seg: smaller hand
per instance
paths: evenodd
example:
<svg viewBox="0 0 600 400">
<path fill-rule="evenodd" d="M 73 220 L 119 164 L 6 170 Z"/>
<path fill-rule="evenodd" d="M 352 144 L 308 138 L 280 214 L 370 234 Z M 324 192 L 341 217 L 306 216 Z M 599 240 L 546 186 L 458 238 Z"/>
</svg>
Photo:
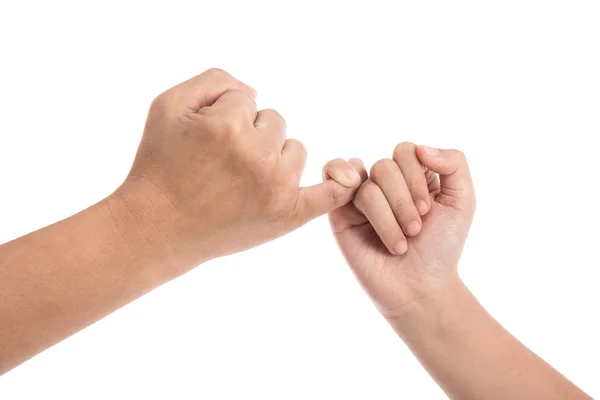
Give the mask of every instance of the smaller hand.
<svg viewBox="0 0 600 400">
<path fill-rule="evenodd" d="M 407 305 L 436 294 L 447 285 L 453 284 L 458 280 L 457 265 L 475 212 L 475 196 L 470 174 L 464 155 L 457 150 L 439 150 L 426 147 L 418 147 L 411 143 L 402 143 L 395 148 L 393 159 L 382 159 L 375 163 L 371 169 L 369 179 L 364 182 L 351 203 L 330 213 L 331 226 L 341 250 L 353 271 L 378 308 L 386 317 L 391 318 L 403 312 Z"/>
<path fill-rule="evenodd" d="M 130 174 L 114 196 L 140 224 L 138 231 L 151 238 L 158 248 L 163 249 L 180 273 L 208 259 L 244 250 L 280 236 L 315 218 L 349 202 L 361 183 L 359 175 L 353 172 L 340 184 L 332 180 L 309 187 L 299 187 L 307 153 L 299 141 L 286 138 L 286 124 L 281 115 L 273 110 L 257 110 L 254 90 L 223 71 L 214 69 L 205 72 L 168 90 L 157 97 L 150 108 L 144 134 Z"/>
</svg>

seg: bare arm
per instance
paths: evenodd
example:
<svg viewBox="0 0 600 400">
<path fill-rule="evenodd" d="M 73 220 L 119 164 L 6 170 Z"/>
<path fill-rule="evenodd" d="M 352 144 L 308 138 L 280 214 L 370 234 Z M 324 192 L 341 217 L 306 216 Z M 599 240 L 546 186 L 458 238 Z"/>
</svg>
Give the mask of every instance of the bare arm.
<svg viewBox="0 0 600 400">
<path fill-rule="evenodd" d="M 105 200 L 70 218 L 0 246 L 0 374 L 156 287 L 208 260 L 250 248 L 285 234 L 312 219 L 350 201 L 360 184 L 359 175 L 346 179 L 346 186 L 332 181 L 304 188 L 299 186 L 306 155 L 301 142 L 286 139 L 284 119 L 274 110 L 257 111 L 254 90 L 220 70 L 210 70 L 160 94 L 150 109 L 143 138 L 131 171 L 124 184 Z"/>
<path fill-rule="evenodd" d="M 402 143 L 396 147 L 392 159 L 379 160 L 371 169 L 369 179 L 362 185 L 353 202 L 329 214 L 331 225 L 339 245 L 351 268 L 386 319 L 442 388 L 452 399 L 590 399 L 583 392 L 509 334 L 487 313 L 459 279 L 457 267 L 475 210 L 475 196 L 470 174 L 464 155 L 457 150 L 439 150 Z M 335 179 L 339 174 L 333 171 L 329 175 Z"/>
<path fill-rule="evenodd" d="M 67 219 L 0 246 L 0 373 L 4 372 L 161 284 L 171 278 L 174 272 L 167 269 L 168 257 L 165 251 L 139 228 L 129 212 L 114 199 L 107 199 Z"/>
<path fill-rule="evenodd" d="M 401 316 L 388 319 L 392 326 L 431 375 L 449 396 L 454 399 L 591 399 L 586 394 L 521 343 L 502 327 L 481 305 L 465 286 L 458 281 L 448 287 L 437 297 L 413 304 L 405 309 Z"/>
</svg>

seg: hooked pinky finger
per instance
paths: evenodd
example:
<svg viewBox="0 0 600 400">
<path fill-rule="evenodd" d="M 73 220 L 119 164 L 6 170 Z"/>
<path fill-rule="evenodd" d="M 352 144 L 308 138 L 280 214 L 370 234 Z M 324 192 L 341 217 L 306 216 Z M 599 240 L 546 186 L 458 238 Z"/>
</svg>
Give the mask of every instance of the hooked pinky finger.
<svg viewBox="0 0 600 400">
<path fill-rule="evenodd" d="M 333 179 L 334 180 L 341 185 L 350 188 L 358 188 L 367 177 L 366 169 L 360 160 L 355 158 L 351 159 L 348 161 L 347 161 L 340 158 L 329 161 L 323 168 L 323 180 Z"/>
</svg>

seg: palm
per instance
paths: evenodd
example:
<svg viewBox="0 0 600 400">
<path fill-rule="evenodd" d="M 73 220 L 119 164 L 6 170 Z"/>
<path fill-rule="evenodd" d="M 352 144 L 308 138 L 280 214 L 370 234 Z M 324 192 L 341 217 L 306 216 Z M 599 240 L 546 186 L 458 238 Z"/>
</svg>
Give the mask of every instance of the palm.
<svg viewBox="0 0 600 400">
<path fill-rule="evenodd" d="M 463 220 L 463 214 L 445 204 L 442 198 L 435 199 L 437 192 L 431 192 L 432 200 L 432 207 L 428 214 L 423 217 L 423 227 L 418 236 L 408 238 L 408 251 L 400 256 L 393 255 L 386 248 L 369 222 L 353 205 L 349 204 L 331 215 L 332 223 L 336 217 L 345 217 L 352 216 L 353 225 L 336 234 L 336 238 L 343 254 L 356 275 L 371 297 L 382 311 L 392 311 L 410 302 L 426 287 L 439 281 L 448 273 L 453 272 L 460 256 L 460 250 L 467 236 L 469 223 Z"/>
</svg>

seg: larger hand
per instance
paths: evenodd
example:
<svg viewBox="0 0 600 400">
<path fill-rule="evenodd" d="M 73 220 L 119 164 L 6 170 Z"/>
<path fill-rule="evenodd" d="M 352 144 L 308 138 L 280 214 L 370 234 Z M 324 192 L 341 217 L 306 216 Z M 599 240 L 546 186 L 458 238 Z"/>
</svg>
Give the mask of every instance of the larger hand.
<svg viewBox="0 0 600 400">
<path fill-rule="evenodd" d="M 168 90 L 155 100 L 150 110 L 143 139 L 132 169 L 124 184 L 113 196 L 143 223 L 142 230 L 172 257 L 173 264 L 185 269 L 208 259 L 246 249 L 282 235 L 319 216 L 349 202 L 361 182 L 357 173 L 346 180 L 348 188 L 332 180 L 302 189 L 299 184 L 306 158 L 305 149 L 300 142 L 286 138 L 285 120 L 274 110 L 257 111 L 254 90 L 222 71 L 213 69 Z"/>
</svg>

